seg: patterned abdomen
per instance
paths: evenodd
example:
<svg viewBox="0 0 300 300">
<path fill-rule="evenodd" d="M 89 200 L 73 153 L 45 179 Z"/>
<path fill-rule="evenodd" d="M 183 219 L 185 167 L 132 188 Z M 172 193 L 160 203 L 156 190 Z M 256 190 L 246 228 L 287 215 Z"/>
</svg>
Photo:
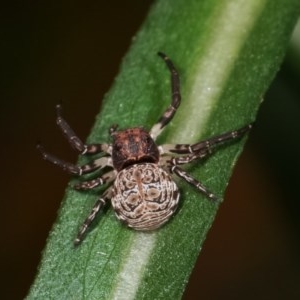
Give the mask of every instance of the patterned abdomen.
<svg viewBox="0 0 300 300">
<path fill-rule="evenodd" d="M 138 230 L 152 230 L 158 228 L 168 220 L 176 210 L 179 199 L 179 192 L 177 186 L 168 173 L 161 168 L 157 164 L 147 163 L 132 165 L 120 171 L 114 183 L 113 194 L 111 201 L 116 214 L 117 218 L 123 222 L 128 226 Z"/>
</svg>

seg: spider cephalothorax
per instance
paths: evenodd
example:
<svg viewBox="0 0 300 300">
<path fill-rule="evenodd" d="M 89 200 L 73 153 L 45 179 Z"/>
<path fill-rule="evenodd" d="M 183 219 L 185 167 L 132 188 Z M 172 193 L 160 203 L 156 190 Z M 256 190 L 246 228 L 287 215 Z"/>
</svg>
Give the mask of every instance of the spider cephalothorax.
<svg viewBox="0 0 300 300">
<path fill-rule="evenodd" d="M 114 168 L 118 171 L 122 170 L 125 167 L 130 165 L 144 162 L 148 162 L 157 163 L 159 160 L 159 153 L 158 148 L 154 141 L 146 130 L 142 128 L 138 127 L 136 128 L 132 128 L 121 131 L 115 131 L 111 134 L 113 138 L 112 151 L 112 156 L 113 164 Z"/>
<path fill-rule="evenodd" d="M 92 180 L 78 183 L 73 187 L 78 190 L 92 189 L 103 184 L 108 184 L 107 188 L 96 202 L 91 212 L 84 222 L 74 242 L 76 246 L 82 241 L 87 229 L 97 214 L 108 201 L 110 201 L 119 220 L 135 230 L 152 230 L 158 228 L 168 221 L 177 208 L 179 199 L 179 190 L 172 177 L 176 175 L 192 185 L 211 200 L 217 200 L 216 196 L 211 192 L 199 181 L 183 170 L 180 166 L 208 156 L 221 143 L 241 137 L 252 128 L 251 123 L 237 130 L 232 131 L 192 144 L 166 144 L 157 146 L 155 142 L 157 137 L 174 116 L 181 100 L 180 91 L 179 76 L 171 60 L 164 53 L 158 53 L 164 60 L 171 73 L 172 91 L 172 100 L 170 105 L 149 132 L 141 127 L 135 127 L 124 130 L 116 131 L 116 124 L 110 128 L 110 134 L 113 140 L 113 144 L 84 144 L 76 135 L 61 114 L 61 106 L 57 104 L 57 123 L 73 148 L 77 150 L 82 154 L 92 154 L 103 153 L 101 157 L 88 164 L 79 166 L 65 162 L 46 152 L 40 144 L 36 147 L 41 151 L 43 158 L 61 167 L 70 174 L 81 175 L 93 172 L 107 167 L 111 170 Z"/>
</svg>

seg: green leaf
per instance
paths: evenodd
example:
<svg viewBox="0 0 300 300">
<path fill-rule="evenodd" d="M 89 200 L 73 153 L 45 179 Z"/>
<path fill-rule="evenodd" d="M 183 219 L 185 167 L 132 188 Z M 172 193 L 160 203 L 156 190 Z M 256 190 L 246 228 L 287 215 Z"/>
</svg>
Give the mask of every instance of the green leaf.
<svg viewBox="0 0 300 300">
<path fill-rule="evenodd" d="M 104 104 L 89 138 L 89 142 L 106 142 L 109 138 L 107 131 L 110 125 L 116 123 L 122 128 L 144 125 L 149 130 L 170 103 L 170 75 L 163 61 L 155 55 L 157 51 L 162 51 L 172 58 L 181 76 L 183 102 L 174 119 L 159 139 L 158 143 L 191 143 L 220 133 L 238 128 L 253 121 L 262 98 L 280 65 L 299 12 L 299 0 L 223 0 L 162 0 L 156 2 L 123 61 L 120 72 L 112 88 L 105 98 Z M 80 247 L 74 248 L 72 242 L 80 225 L 90 211 L 100 191 L 80 193 L 68 188 L 56 222 L 50 235 L 37 276 L 27 299 L 180 299 L 192 269 L 218 208 L 186 183 L 178 181 L 182 194 L 180 208 L 172 220 L 162 228 L 150 233 L 135 232 L 122 226 L 116 219 L 112 210 L 107 208 L 95 221 L 89 233 Z M 245 140 L 244 139 L 222 148 L 208 160 L 193 164 L 187 170 L 218 195 L 223 195 L 234 164 Z"/>
</svg>

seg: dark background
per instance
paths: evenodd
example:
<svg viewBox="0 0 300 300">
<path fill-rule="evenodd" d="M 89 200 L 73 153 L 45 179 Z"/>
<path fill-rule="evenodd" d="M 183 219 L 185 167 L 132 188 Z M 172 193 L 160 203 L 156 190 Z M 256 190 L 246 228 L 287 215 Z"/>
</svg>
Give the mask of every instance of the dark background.
<svg viewBox="0 0 300 300">
<path fill-rule="evenodd" d="M 1 135 L 1 269 L 2 299 L 21 299 L 25 297 L 35 274 L 48 233 L 54 221 L 69 178 L 66 174 L 44 162 L 35 149 L 36 140 L 41 137 L 50 151 L 70 161 L 76 161 L 76 155 L 68 146 L 55 125 L 55 104 L 63 99 L 66 117 L 83 139 L 87 136 L 101 105 L 101 99 L 110 86 L 117 72 L 122 57 L 126 52 L 133 36 L 140 26 L 152 1 L 125 0 L 121 1 L 89 1 L 83 5 L 73 1 L 32 1 L 28 3 L 13 4 L 1 8 L 1 48 L 0 109 Z M 299 73 L 294 60 L 289 60 L 283 66 L 272 86 L 260 111 L 257 123 L 236 168 L 227 191 L 226 199 L 219 212 L 193 274 L 184 299 L 213 299 L 300 299 L 299 217 L 300 123 Z"/>
</svg>

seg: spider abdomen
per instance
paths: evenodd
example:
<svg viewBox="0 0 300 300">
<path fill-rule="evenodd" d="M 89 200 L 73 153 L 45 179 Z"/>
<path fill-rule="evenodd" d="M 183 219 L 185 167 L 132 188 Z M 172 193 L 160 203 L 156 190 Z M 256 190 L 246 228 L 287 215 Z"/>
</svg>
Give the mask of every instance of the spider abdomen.
<svg viewBox="0 0 300 300">
<path fill-rule="evenodd" d="M 116 214 L 117 218 L 123 222 L 128 226 L 137 230 L 152 230 L 158 228 L 168 221 L 175 211 L 178 205 L 179 197 L 179 191 L 177 185 L 172 179 L 170 175 L 156 164 L 150 163 L 142 163 L 129 166 L 119 172 L 114 183 L 113 192 L 113 196 L 111 202 Z"/>
</svg>

